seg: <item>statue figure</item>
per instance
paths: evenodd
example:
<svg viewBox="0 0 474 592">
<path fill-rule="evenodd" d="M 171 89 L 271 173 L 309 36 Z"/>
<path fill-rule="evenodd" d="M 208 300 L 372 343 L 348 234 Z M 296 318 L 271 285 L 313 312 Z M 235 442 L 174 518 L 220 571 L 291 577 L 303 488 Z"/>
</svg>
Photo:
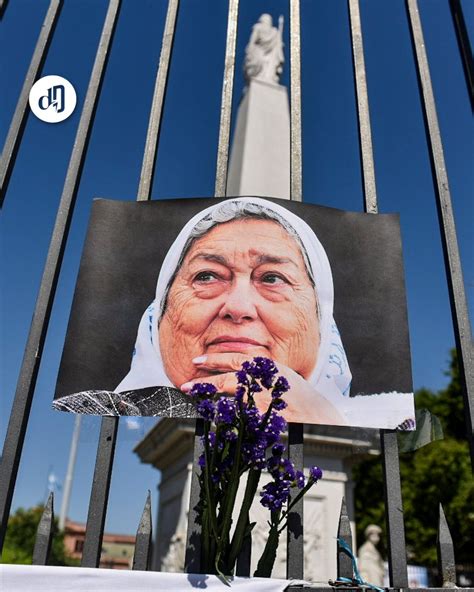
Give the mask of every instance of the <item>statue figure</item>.
<svg viewBox="0 0 474 592">
<path fill-rule="evenodd" d="M 365 530 L 364 533 L 366 539 L 359 549 L 358 554 L 358 565 L 360 574 L 364 581 L 379 586 L 383 586 L 384 568 L 384 563 L 382 557 L 376 547 L 379 541 L 382 530 L 379 526 L 370 523 Z"/>
<path fill-rule="evenodd" d="M 284 61 L 282 33 L 283 31 L 283 16 L 279 17 L 279 28 L 274 27 L 271 15 L 267 14 L 262 14 L 257 22 L 253 27 L 250 39 L 245 51 L 244 72 L 247 83 L 252 79 L 260 80 L 273 83 L 278 83 Z"/>
</svg>

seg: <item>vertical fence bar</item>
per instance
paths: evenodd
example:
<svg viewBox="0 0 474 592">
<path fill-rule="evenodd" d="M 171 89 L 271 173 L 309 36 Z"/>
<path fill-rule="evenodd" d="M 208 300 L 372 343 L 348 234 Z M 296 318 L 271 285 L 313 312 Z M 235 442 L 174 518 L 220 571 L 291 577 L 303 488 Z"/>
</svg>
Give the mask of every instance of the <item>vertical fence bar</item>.
<svg viewBox="0 0 474 592">
<path fill-rule="evenodd" d="M 450 6 L 457 38 L 460 52 L 469 96 L 471 103 L 471 109 L 474 109 L 474 63 L 471 46 L 464 18 L 462 7 L 460 0 L 450 0 Z"/>
<path fill-rule="evenodd" d="M 151 497 L 150 490 L 148 493 L 145 505 L 137 531 L 132 569 L 146 571 L 149 567 L 151 553 L 152 533 Z"/>
<path fill-rule="evenodd" d="M 230 131 L 232 104 L 232 97 L 235 63 L 235 53 L 237 33 L 239 0 L 229 0 L 228 20 L 224 72 L 221 105 L 221 112 L 219 134 L 218 148 L 216 170 L 215 193 L 215 197 L 222 197 L 226 196 L 227 175 L 229 152 Z"/>
<path fill-rule="evenodd" d="M 360 147 L 362 176 L 364 188 L 365 206 L 365 211 L 369 213 L 378 213 L 374 165 L 369 107 L 364 54 L 361 28 L 359 4 L 358 0 L 348 0 L 352 45 L 355 85 L 359 126 Z"/>
<path fill-rule="evenodd" d="M 101 427 L 91 492 L 81 564 L 82 567 L 99 567 L 109 493 L 118 428 L 118 417 L 103 417 L 101 423 Z"/>
<path fill-rule="evenodd" d="M 151 109 L 141 172 L 137 198 L 137 201 L 143 201 L 150 200 L 160 131 L 162 115 L 168 77 L 170 60 L 173 46 L 177 15 L 179 4 L 179 0 L 169 0 L 158 69 Z"/>
<path fill-rule="evenodd" d="M 300 499 L 295 505 L 288 515 L 287 540 L 287 579 L 303 579 L 304 575 L 304 556 L 303 523 L 303 499 Z M 288 456 L 297 470 L 302 470 L 304 465 L 304 424 L 290 423 L 288 431 Z"/>
<path fill-rule="evenodd" d="M 380 430 L 384 479 L 385 505 L 388 546 L 390 585 L 394 587 L 408 587 L 406 550 L 402 500 L 397 436 L 395 431 Z M 361 160 L 364 200 L 364 211 L 373 214 L 378 214 L 378 209 L 372 143 L 369 106 L 359 4 L 358 0 L 348 0 L 348 4 L 352 44 L 354 73 L 357 103 Z"/>
<path fill-rule="evenodd" d="M 402 498 L 401 489 L 398 444 L 396 431 L 380 430 L 382 454 L 384 491 L 388 554 L 389 560 L 388 564 L 389 570 L 390 585 L 397 588 L 408 587 L 407 563 Z"/>
<path fill-rule="evenodd" d="M 69 228 L 93 122 L 120 5 L 120 0 L 110 0 L 76 136 L 68 168 L 43 275 L 23 359 L 5 441 L 0 470 L 0 551 L 3 545 L 20 458 L 25 436 L 40 362 Z"/>
<path fill-rule="evenodd" d="M 300 24 L 300 4 L 299 0 L 290 0 L 290 131 L 290 182 L 291 200 L 302 202 L 302 143 L 301 120 L 301 51 L 300 47 L 301 43 Z"/>
<path fill-rule="evenodd" d="M 100 552 L 106 515 L 110 485 L 119 421 L 119 417 L 104 417 L 101 424 L 95 470 L 91 493 L 82 561 L 81 566 L 86 567 L 97 567 L 100 562 Z M 154 167 L 158 145 L 169 64 L 172 51 L 178 6 L 178 0 L 169 0 L 167 15 L 163 36 L 161 53 L 152 102 L 142 167 L 137 194 L 137 201 L 145 201 L 150 199 Z"/>
<path fill-rule="evenodd" d="M 21 140 L 27 120 L 29 92 L 41 71 L 45 61 L 62 5 L 62 0 L 51 0 L 47 13 L 45 17 L 23 85 L 3 148 L 0 160 L 0 208 L 3 203 Z M 0 16 L 2 15 L 7 2 L 0 4 Z"/>
<path fill-rule="evenodd" d="M 48 499 L 40 520 L 37 530 L 32 560 L 32 565 L 46 565 L 47 563 L 51 547 L 54 531 L 54 523 L 53 492 L 50 492 Z"/>
<path fill-rule="evenodd" d="M 291 200 L 302 201 L 302 155 L 301 132 L 301 80 L 300 27 L 300 0 L 290 0 L 290 155 L 290 176 Z M 293 508 L 288 517 L 287 542 L 287 579 L 304 579 L 303 505 L 302 498 Z M 289 424 L 288 431 L 288 457 L 294 464 L 296 469 L 302 470 L 304 465 L 304 424 Z"/>
<path fill-rule="evenodd" d="M 473 436 L 474 414 L 474 355 L 470 324 L 453 212 L 447 174 L 430 73 L 417 1 L 407 0 L 408 13 L 416 62 L 420 92 L 425 120 L 425 126 L 437 205 L 451 307 L 454 330 L 462 379 L 467 435 L 471 452 L 471 461 L 474 467 L 474 443 Z"/>
</svg>

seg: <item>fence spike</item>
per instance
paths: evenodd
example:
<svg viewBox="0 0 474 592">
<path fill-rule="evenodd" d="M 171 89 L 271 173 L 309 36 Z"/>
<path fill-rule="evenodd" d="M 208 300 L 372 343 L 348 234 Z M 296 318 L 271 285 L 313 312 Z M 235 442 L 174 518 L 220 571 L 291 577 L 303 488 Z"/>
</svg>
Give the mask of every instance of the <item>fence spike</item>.
<svg viewBox="0 0 474 592">
<path fill-rule="evenodd" d="M 350 521 L 347 512 L 347 508 L 344 496 L 342 500 L 339 520 L 337 538 L 343 540 L 349 547 L 352 551 L 352 534 Z M 338 578 L 344 577 L 352 579 L 353 575 L 352 561 L 348 554 L 338 545 L 337 558 L 337 572 Z"/>
<path fill-rule="evenodd" d="M 54 530 L 54 517 L 53 496 L 53 492 L 50 492 L 48 499 L 43 511 L 37 530 L 32 561 L 33 565 L 46 565 L 48 560 L 51 547 Z"/>
<path fill-rule="evenodd" d="M 197 419 L 195 428 L 192 471 L 189 502 L 185 560 L 185 573 L 201 573 L 201 542 L 200 497 L 200 490 L 198 464 L 198 460 L 203 450 L 203 445 L 201 441 L 201 437 L 204 433 L 204 420 Z"/>
<path fill-rule="evenodd" d="M 144 508 L 137 531 L 132 570 L 148 571 L 149 565 L 151 552 L 152 530 L 151 499 L 151 494 L 149 489 Z"/>
<path fill-rule="evenodd" d="M 441 503 L 439 506 L 439 520 L 437 542 L 438 568 L 440 576 L 442 580 L 442 587 L 451 588 L 456 586 L 456 572 L 454 550 L 452 538 L 442 505 Z"/>
</svg>

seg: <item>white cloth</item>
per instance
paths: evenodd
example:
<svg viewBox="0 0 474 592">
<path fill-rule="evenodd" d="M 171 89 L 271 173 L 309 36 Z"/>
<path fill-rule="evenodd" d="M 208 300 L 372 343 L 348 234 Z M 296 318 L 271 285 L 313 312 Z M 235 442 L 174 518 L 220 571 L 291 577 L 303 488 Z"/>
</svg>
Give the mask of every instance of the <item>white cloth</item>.
<svg viewBox="0 0 474 592">
<path fill-rule="evenodd" d="M 162 591 L 185 592 L 202 589 L 211 592 L 241 590 L 252 592 L 283 592 L 291 581 L 266 578 L 252 578 L 234 577 L 230 588 L 213 575 L 170 573 L 160 572 L 64 567 L 21 565 L 0 564 L 0 589 L 4 592 L 154 592 Z"/>
</svg>

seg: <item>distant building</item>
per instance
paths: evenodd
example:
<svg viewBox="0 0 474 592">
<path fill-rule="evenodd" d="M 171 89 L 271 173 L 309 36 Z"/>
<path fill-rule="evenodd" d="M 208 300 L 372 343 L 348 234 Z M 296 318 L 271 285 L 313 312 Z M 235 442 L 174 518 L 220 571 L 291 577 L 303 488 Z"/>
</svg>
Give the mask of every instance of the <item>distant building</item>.
<svg viewBox="0 0 474 592">
<path fill-rule="evenodd" d="M 100 567 L 112 569 L 130 569 L 132 566 L 135 543 L 135 536 L 131 535 L 104 533 L 103 537 Z M 71 558 L 81 560 L 84 544 L 86 525 L 68 520 L 66 519 L 64 539 L 64 544 L 66 552 Z"/>
</svg>

